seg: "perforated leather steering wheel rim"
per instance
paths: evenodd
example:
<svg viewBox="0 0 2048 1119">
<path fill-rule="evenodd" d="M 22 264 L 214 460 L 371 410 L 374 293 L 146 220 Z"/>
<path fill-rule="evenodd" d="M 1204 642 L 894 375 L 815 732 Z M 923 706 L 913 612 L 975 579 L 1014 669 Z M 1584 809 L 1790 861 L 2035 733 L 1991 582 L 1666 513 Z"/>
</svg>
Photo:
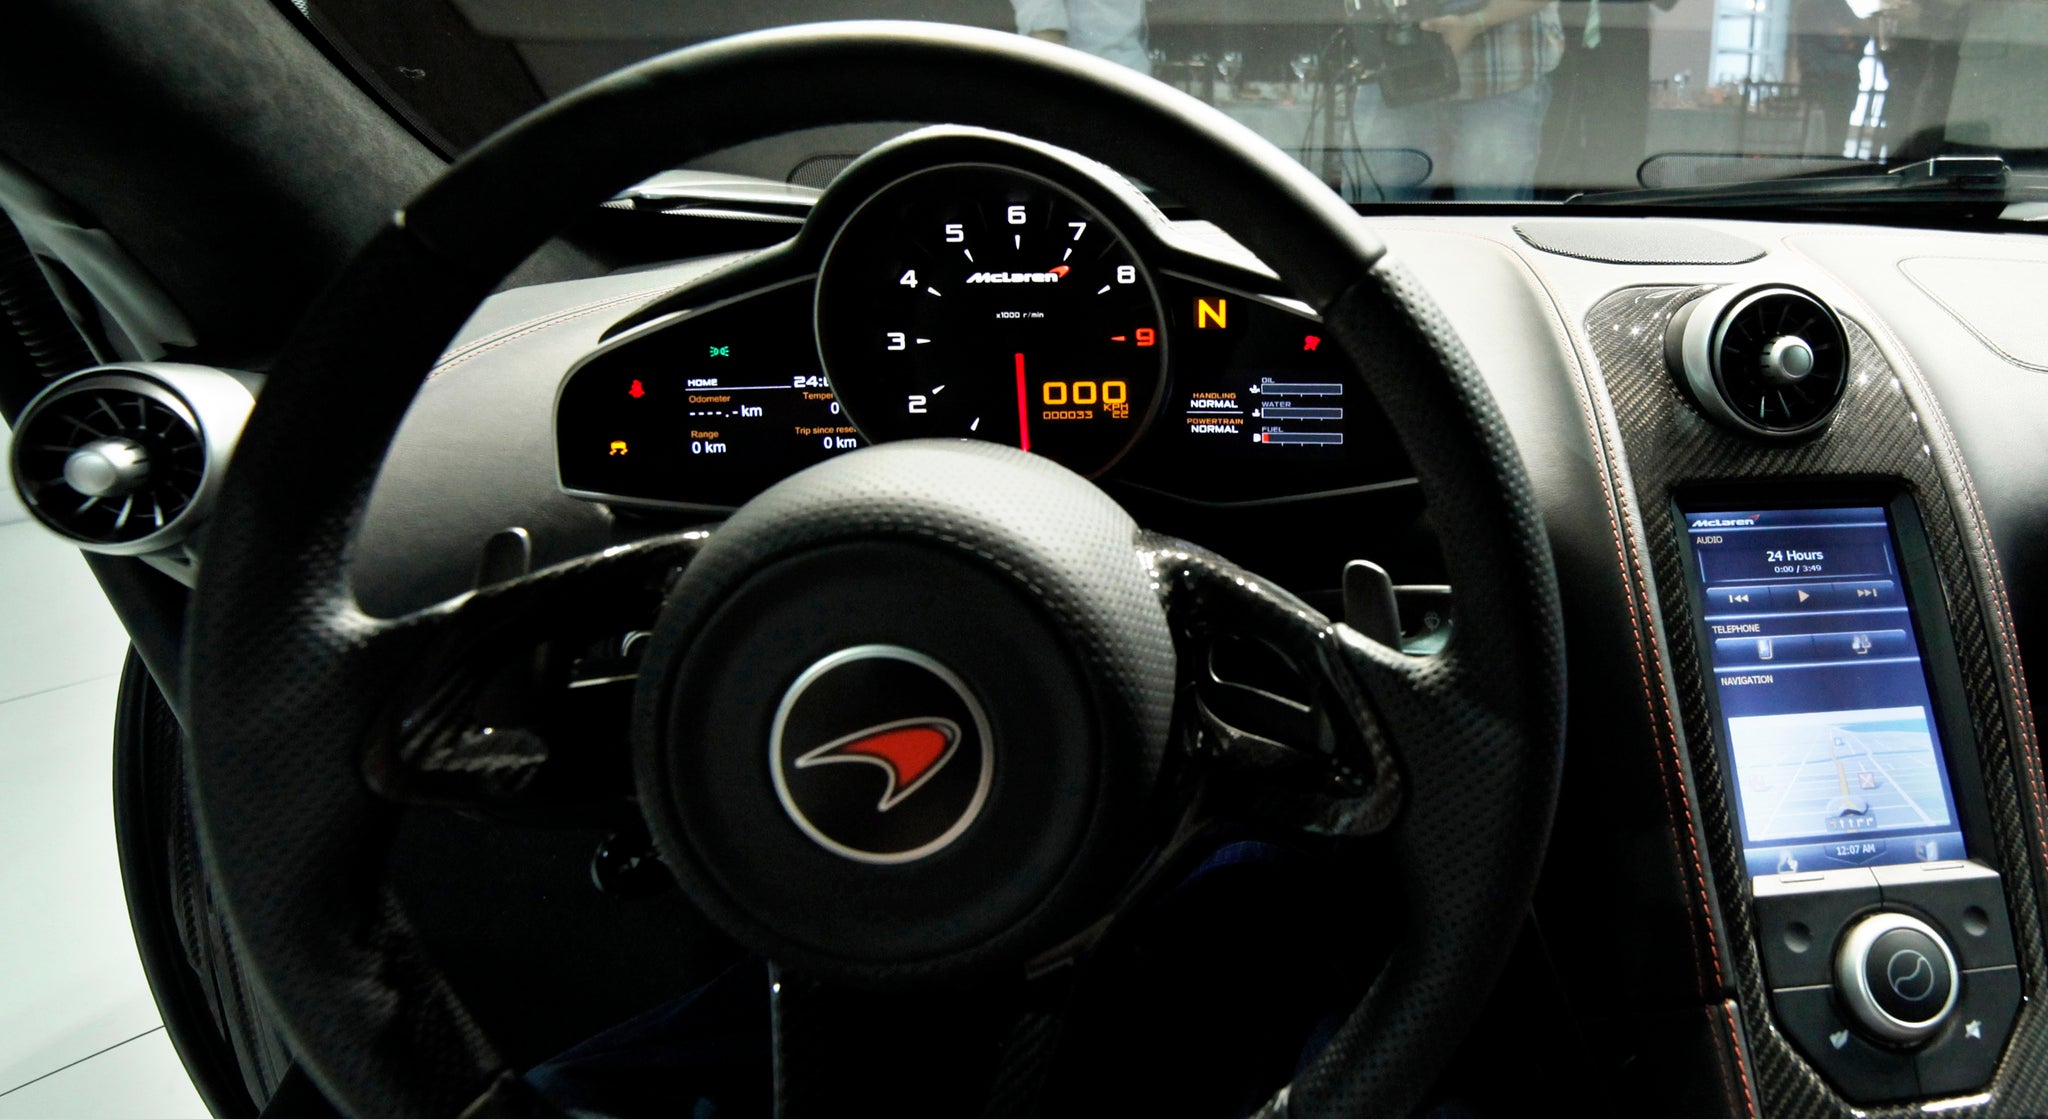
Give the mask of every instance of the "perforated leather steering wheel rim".
<svg viewBox="0 0 2048 1119">
<path fill-rule="evenodd" d="M 938 103 L 949 121 L 1030 135 L 1105 161 L 1215 218 L 1322 315 L 1408 446 L 1458 591 L 1458 628 L 1444 654 L 1406 672 L 1406 693 L 1377 696 L 1390 721 L 1436 739 L 1402 756 L 1410 798 L 1389 844 L 1408 895 L 1388 968 L 1325 1050 L 1272 1105 L 1275 1112 L 1342 1116 L 1406 1111 L 1426 1089 L 1493 985 L 1534 887 L 1561 770 L 1564 684 L 1561 611 L 1541 519 L 1511 437 L 1471 359 L 1445 320 L 1342 202 L 1311 174 L 1211 107 L 1111 64 L 1018 37 L 918 23 L 856 23 L 764 31 L 664 55 L 599 81 L 510 126 L 449 169 L 379 232 L 318 303 L 275 366 L 223 490 L 194 601 L 186 667 L 192 731 L 188 754 L 203 850 L 243 957 L 303 1064 L 335 1103 L 360 1116 L 454 1116 L 505 1079 L 503 1063 L 422 951 L 377 872 L 393 811 L 364 785 L 359 740 L 395 669 L 372 654 L 389 625 L 361 613 L 347 587 L 347 547 L 386 449 L 433 360 L 494 283 L 578 214 L 665 167 L 746 140 L 817 125 L 927 117 Z"/>
</svg>

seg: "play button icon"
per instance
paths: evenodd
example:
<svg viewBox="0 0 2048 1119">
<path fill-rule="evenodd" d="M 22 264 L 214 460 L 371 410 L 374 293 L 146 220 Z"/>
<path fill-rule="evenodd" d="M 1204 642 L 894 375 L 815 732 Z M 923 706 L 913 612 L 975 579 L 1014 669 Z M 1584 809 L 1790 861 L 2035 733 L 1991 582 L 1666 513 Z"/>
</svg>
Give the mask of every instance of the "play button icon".
<svg viewBox="0 0 2048 1119">
<path fill-rule="evenodd" d="M 1773 609 L 1789 611 L 1810 612 L 1829 609 L 1836 605 L 1832 585 L 1808 583 L 1796 585 L 1781 585 L 1771 589 L 1771 604 Z"/>
</svg>

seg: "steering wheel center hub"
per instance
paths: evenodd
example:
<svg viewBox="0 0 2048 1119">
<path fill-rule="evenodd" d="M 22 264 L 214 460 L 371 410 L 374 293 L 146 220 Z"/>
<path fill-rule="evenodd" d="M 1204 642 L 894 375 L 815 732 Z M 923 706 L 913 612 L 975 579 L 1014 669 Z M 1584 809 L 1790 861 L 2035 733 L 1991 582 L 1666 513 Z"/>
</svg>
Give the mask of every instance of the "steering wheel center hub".
<svg viewBox="0 0 2048 1119">
<path fill-rule="evenodd" d="M 781 807 L 804 834 L 830 852 L 860 863 L 895 865 L 930 857 L 959 839 L 976 821 L 988 799 L 995 768 L 994 738 L 985 708 L 956 673 L 924 654 L 902 646 L 871 644 L 851 647 L 825 657 L 802 672 L 778 704 L 769 738 L 770 772 Z"/>
<path fill-rule="evenodd" d="M 1061 466 L 1005 447 L 913 441 L 836 457 L 767 491 L 720 528 L 673 590 L 642 669 L 635 753 L 642 807 L 669 863 L 700 906 L 746 944 L 843 980 L 886 985 L 1017 963 L 1074 933 L 1135 866 L 1132 837 L 1145 831 L 1135 809 L 1158 764 L 1171 703 L 1173 655 L 1160 598 L 1132 553 L 1137 527 L 1106 495 Z"/>
</svg>

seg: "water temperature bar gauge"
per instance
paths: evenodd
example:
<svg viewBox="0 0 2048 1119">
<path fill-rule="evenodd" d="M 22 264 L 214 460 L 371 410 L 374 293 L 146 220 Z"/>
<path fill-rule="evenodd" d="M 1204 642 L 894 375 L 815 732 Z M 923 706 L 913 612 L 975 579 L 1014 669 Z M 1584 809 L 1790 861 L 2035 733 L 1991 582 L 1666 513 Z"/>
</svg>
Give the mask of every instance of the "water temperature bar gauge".
<svg viewBox="0 0 2048 1119">
<path fill-rule="evenodd" d="M 1398 441 L 1348 358 L 1317 317 L 1295 303 L 1166 275 L 1160 288 L 1176 346 L 1171 390 L 1148 453 L 1132 462 L 1135 480 L 1173 492 L 1199 492 L 1211 500 L 1254 500 L 1336 490 L 1401 477 L 1410 472 Z"/>
<path fill-rule="evenodd" d="M 808 327 L 811 307 L 809 285 L 794 284 L 632 334 L 587 359 L 565 382 L 556 409 L 558 469 L 564 490 L 581 495 L 655 503 L 731 507 L 794 471 L 863 444 L 823 373 Z"/>
</svg>

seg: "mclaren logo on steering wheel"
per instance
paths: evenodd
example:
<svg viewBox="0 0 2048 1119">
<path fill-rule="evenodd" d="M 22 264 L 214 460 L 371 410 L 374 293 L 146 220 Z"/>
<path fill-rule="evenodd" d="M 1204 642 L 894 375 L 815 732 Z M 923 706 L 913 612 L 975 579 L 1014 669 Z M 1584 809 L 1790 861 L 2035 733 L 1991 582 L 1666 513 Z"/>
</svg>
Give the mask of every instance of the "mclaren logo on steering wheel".
<svg viewBox="0 0 2048 1119">
<path fill-rule="evenodd" d="M 793 762 L 796 769 L 843 762 L 875 765 L 885 772 L 888 782 L 875 809 L 886 813 L 924 786 L 954 757 L 961 737 L 960 726 L 950 719 L 926 717 L 899 720 L 860 730 L 805 753 Z"/>
<path fill-rule="evenodd" d="M 859 862 L 897 865 L 928 857 L 963 836 L 981 813 L 992 785 L 994 745 L 987 714 L 973 690 L 952 670 L 924 653 L 896 645 L 871 644 L 839 650 L 805 669 L 784 693 L 770 730 L 769 770 L 777 795 L 790 821 L 805 835 L 831 853 Z"/>
</svg>

